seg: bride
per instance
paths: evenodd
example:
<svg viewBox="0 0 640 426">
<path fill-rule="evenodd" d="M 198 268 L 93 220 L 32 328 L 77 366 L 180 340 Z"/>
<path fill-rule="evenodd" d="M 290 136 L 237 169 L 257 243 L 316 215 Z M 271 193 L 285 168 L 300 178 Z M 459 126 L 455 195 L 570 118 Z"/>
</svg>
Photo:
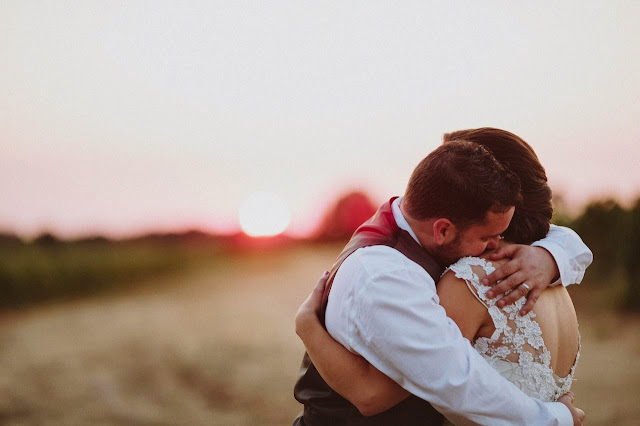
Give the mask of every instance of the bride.
<svg viewBox="0 0 640 426">
<path fill-rule="evenodd" d="M 527 290 L 525 283 L 513 291 L 522 291 L 522 297 L 513 304 L 502 306 L 482 282 L 483 278 L 508 260 L 489 261 L 490 252 L 486 252 L 480 257 L 466 257 L 449 266 L 437 286 L 437 293 L 442 307 L 477 351 L 504 377 L 530 396 L 545 401 L 573 401 L 573 394 L 569 393 L 580 351 L 578 324 L 574 308 L 566 289 L 561 285 L 550 286 L 541 293 L 532 311 L 523 316 Z M 313 363 L 326 382 L 337 392 L 351 402 L 365 415 L 374 415 L 389 409 L 409 396 L 409 392 L 368 363 L 365 359 L 351 352 L 330 337 L 319 321 L 320 300 L 327 277 L 326 273 L 296 315 L 296 331 L 303 342 Z M 552 211 L 551 196 L 544 170 L 530 146 L 513 134 L 503 140 L 482 138 L 482 131 L 460 131 L 445 136 L 444 141 L 465 139 L 484 145 L 496 158 L 520 177 L 523 193 L 523 205 L 518 208 L 499 246 L 510 243 L 529 244 L 544 237 L 549 231 Z"/>
</svg>

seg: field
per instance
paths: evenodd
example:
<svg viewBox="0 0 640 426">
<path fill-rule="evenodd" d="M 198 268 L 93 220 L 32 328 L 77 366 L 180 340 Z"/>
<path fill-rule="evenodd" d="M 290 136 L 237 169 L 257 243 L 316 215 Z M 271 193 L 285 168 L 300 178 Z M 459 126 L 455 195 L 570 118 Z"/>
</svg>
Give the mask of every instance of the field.
<svg viewBox="0 0 640 426">
<path fill-rule="evenodd" d="M 293 315 L 323 270 L 331 266 L 339 248 L 328 246 L 323 248 L 297 248 L 279 252 L 229 255 L 223 260 L 168 278 L 158 278 L 141 285 L 100 296 L 43 304 L 21 310 L 5 311 L 0 315 L 0 423 L 10 425 L 113 425 L 289 425 L 301 407 L 291 394 L 304 348 L 294 334 Z M 640 411 L 640 317 L 615 315 L 603 310 L 584 312 L 578 307 L 583 339 L 583 348 L 574 389 L 577 395 L 576 404 L 587 411 L 588 424 L 638 425 Z M 578 299 L 587 299 L 593 292 L 586 284 L 571 291 L 584 293 Z"/>
</svg>

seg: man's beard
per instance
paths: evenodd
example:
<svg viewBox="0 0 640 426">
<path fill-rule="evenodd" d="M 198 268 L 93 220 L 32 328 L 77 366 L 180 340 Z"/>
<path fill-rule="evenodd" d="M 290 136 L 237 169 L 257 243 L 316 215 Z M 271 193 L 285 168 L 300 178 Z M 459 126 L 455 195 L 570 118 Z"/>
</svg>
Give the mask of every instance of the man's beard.
<svg viewBox="0 0 640 426">
<path fill-rule="evenodd" d="M 441 266 L 448 266 L 454 263 L 459 259 L 465 255 L 462 251 L 461 247 L 464 233 L 459 231 L 454 239 L 454 240 L 449 243 L 445 244 L 437 249 L 435 253 L 430 253 Z"/>
</svg>

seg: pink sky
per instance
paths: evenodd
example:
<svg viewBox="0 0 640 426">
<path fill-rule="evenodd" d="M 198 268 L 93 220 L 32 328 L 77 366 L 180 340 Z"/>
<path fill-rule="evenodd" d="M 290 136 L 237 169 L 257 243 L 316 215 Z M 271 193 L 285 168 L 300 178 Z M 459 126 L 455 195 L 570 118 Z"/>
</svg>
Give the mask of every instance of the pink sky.
<svg viewBox="0 0 640 426">
<path fill-rule="evenodd" d="M 547 169 L 551 183 L 573 206 L 610 194 L 626 201 L 640 194 L 640 123 L 640 39 L 638 2 L 606 3 L 564 2 L 550 7 L 504 2 L 465 6 L 356 2 L 225 4 L 128 3 L 120 5 L 83 2 L 71 6 L 24 1 L 0 5 L 0 50 L 7 59 L 0 64 L 0 228 L 30 236 L 47 229 L 70 237 L 94 232 L 121 235 L 156 229 L 182 229 L 195 226 L 211 230 L 237 229 L 237 209 L 254 191 L 272 191 L 289 202 L 293 215 L 292 232 L 302 233 L 314 224 L 327 204 L 348 188 L 365 188 L 378 201 L 403 192 L 408 175 L 421 158 L 438 145 L 443 132 L 490 125 L 518 133 L 534 147 Z"/>
</svg>

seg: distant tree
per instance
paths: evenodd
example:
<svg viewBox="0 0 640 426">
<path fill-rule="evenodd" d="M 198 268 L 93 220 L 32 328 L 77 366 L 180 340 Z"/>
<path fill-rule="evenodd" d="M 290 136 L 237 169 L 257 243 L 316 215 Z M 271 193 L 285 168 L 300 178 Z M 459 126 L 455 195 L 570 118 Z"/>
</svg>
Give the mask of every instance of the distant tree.
<svg viewBox="0 0 640 426">
<path fill-rule="evenodd" d="M 591 274 L 605 279 L 616 270 L 623 267 L 629 246 L 628 241 L 630 237 L 630 214 L 615 200 L 609 199 L 601 201 L 596 201 L 588 204 L 581 215 L 569 224 L 581 237 L 594 254 L 594 261 L 590 269 Z"/>
<path fill-rule="evenodd" d="M 625 288 L 620 301 L 620 307 L 629 310 L 640 311 L 640 197 L 631 208 L 625 208 L 616 201 L 611 199 L 591 202 L 585 208 L 581 215 L 565 224 L 577 232 L 593 253 L 594 260 L 588 271 L 589 276 L 597 278 L 592 282 L 598 282 L 605 286 L 611 283 L 612 279 L 623 279 Z"/>
<path fill-rule="evenodd" d="M 324 240 L 347 240 L 359 226 L 373 215 L 376 211 L 377 207 L 371 200 L 368 195 L 360 191 L 354 191 L 341 196 L 327 211 L 316 233 L 317 239 Z"/>
<path fill-rule="evenodd" d="M 54 245 L 55 245 L 61 242 L 60 241 L 56 236 L 49 232 L 45 232 L 40 235 L 36 238 L 34 239 L 33 243 L 39 245 L 47 246 Z"/>
<path fill-rule="evenodd" d="M 182 243 L 190 244 L 193 243 L 212 243 L 220 240 L 223 237 L 197 229 L 193 229 L 181 232 L 164 232 L 166 233 L 159 232 L 146 234 L 134 237 L 126 241 L 132 242 L 155 243 L 167 244 Z"/>
<path fill-rule="evenodd" d="M 626 235 L 624 249 L 624 264 L 627 274 L 628 284 L 624 299 L 624 307 L 631 310 L 640 310 L 640 199 L 639 197 L 629 211 L 628 228 Z"/>
<path fill-rule="evenodd" d="M 0 246 L 13 246 L 20 245 L 22 244 L 22 240 L 16 235 L 12 233 L 6 233 L 0 232 Z"/>
</svg>

